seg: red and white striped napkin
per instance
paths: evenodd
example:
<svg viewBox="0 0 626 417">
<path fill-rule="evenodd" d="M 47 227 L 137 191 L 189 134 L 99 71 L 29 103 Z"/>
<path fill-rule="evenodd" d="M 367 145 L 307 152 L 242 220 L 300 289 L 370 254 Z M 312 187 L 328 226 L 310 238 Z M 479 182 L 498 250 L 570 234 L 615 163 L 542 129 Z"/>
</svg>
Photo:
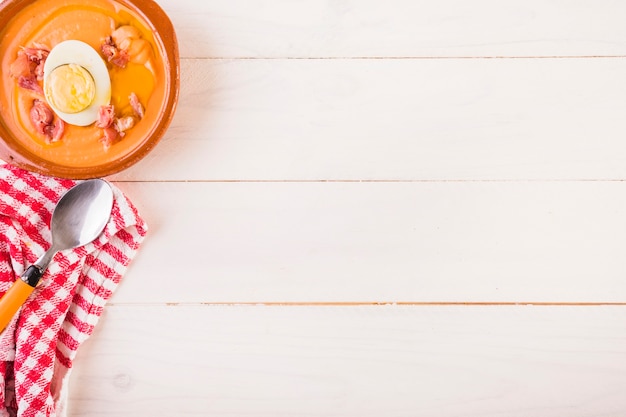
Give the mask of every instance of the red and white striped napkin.
<svg viewBox="0 0 626 417">
<path fill-rule="evenodd" d="M 0 417 L 57 417 L 66 415 L 67 385 L 70 370 L 79 347 L 93 331 L 106 303 L 119 283 L 127 267 L 139 248 L 148 228 L 129 199 L 113 185 L 114 205 L 110 220 L 101 236 L 93 242 L 82 247 L 57 253 L 42 278 L 39 285 L 4 332 L 0 333 Z M 0 295 L 3 295 L 24 270 L 49 248 L 51 241 L 49 225 L 53 209 L 62 195 L 77 182 L 72 180 L 53 178 L 30 172 L 4 164 L 0 169 Z"/>
</svg>

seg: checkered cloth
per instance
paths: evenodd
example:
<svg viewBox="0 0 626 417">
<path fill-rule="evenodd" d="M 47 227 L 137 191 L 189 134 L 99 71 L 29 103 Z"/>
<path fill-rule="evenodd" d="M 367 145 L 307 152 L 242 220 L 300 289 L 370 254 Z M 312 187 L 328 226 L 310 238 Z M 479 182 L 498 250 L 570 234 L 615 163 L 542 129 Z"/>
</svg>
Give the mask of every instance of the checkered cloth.
<svg viewBox="0 0 626 417">
<path fill-rule="evenodd" d="M 147 229 L 132 203 L 113 185 L 114 205 L 110 220 L 101 236 L 93 242 L 82 247 L 57 253 L 42 278 L 38 286 L 0 337 L 0 417 L 16 416 L 23 417 L 57 417 L 66 415 L 67 385 L 70 369 L 79 347 L 93 331 L 105 304 L 112 294 L 143 239 Z M 77 182 L 70 180 L 52 178 L 29 172 L 4 164 L 0 169 L 0 295 L 4 294 L 21 273 L 51 246 L 49 226 L 53 209 L 62 195 Z"/>
</svg>

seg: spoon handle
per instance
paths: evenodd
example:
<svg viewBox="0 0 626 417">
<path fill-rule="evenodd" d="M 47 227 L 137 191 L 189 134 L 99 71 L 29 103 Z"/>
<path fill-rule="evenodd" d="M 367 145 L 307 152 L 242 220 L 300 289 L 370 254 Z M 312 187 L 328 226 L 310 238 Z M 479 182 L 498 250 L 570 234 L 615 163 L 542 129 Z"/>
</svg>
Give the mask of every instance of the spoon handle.
<svg viewBox="0 0 626 417">
<path fill-rule="evenodd" d="M 4 331 L 13 318 L 16 313 L 33 291 L 40 279 L 43 273 L 37 266 L 31 265 L 22 275 L 20 278 L 15 281 L 0 300 L 0 332 Z"/>
</svg>

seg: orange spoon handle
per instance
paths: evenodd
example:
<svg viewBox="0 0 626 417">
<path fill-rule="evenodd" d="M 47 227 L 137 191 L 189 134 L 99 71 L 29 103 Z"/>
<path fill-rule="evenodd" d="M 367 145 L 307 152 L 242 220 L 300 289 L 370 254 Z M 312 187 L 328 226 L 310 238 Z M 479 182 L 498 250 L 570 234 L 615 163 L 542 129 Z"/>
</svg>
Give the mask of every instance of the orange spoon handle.
<svg viewBox="0 0 626 417">
<path fill-rule="evenodd" d="M 16 280 L 0 300 L 0 332 L 4 331 L 16 313 L 33 291 L 40 279 L 42 272 L 39 268 L 31 265 L 22 276 L 22 277 Z"/>
</svg>

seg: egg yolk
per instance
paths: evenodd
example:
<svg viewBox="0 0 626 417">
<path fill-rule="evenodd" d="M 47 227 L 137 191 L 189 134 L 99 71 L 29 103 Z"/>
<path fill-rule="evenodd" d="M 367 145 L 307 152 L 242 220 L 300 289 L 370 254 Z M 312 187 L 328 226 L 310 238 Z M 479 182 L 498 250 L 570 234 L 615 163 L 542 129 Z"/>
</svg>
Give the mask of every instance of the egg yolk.
<svg viewBox="0 0 626 417">
<path fill-rule="evenodd" d="M 94 79 L 90 73 L 83 67 L 76 64 L 66 64 L 58 67 L 51 71 L 47 80 L 45 94 L 47 99 L 52 106 L 62 112 L 67 113 L 77 113 L 87 108 L 92 102 L 95 96 L 96 91 Z"/>
</svg>

